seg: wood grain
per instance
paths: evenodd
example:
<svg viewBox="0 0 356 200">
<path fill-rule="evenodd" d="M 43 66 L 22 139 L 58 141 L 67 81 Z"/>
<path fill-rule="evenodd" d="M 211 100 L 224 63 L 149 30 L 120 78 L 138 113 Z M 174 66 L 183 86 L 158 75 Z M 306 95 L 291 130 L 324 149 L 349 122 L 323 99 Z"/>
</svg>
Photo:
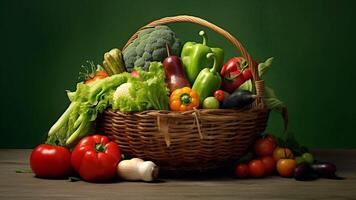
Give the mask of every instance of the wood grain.
<svg viewBox="0 0 356 200">
<path fill-rule="evenodd" d="M 315 153 L 320 160 L 326 160 L 336 163 L 338 167 L 338 175 L 346 177 L 346 180 L 332 180 L 320 179 L 316 181 L 308 182 L 298 182 L 293 179 L 289 179 L 277 177 L 269 177 L 262 179 L 258 179 L 240 180 L 227 177 L 217 177 L 209 179 L 205 179 L 204 177 L 192 179 L 164 179 L 160 182 L 156 183 L 126 182 L 120 182 L 108 184 L 94 184 L 81 181 L 77 182 L 70 182 L 66 180 L 48 180 L 35 178 L 32 173 L 15 173 L 15 170 L 22 169 L 28 169 L 28 158 L 30 150 L 3 150 L 0 150 L 0 199 L 42 199 L 46 198 L 57 199 L 123 199 L 127 200 L 134 199 L 153 199 L 157 200 L 166 199 L 204 199 L 206 200 L 213 199 L 321 199 L 325 200 L 332 199 L 356 199 L 356 150 L 350 150 L 316 151 Z"/>
</svg>

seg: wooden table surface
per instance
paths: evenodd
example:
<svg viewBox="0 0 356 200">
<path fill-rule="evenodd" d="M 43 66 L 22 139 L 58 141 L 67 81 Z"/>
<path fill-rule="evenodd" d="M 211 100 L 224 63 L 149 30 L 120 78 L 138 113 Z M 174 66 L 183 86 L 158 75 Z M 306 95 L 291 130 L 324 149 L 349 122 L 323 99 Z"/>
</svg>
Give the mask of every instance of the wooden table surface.
<svg viewBox="0 0 356 200">
<path fill-rule="evenodd" d="M 153 199 L 157 200 L 164 199 L 202 199 L 206 200 L 213 199 L 308 199 L 318 199 L 322 200 L 335 199 L 356 199 L 356 150 L 332 150 L 314 151 L 315 155 L 321 160 L 329 161 L 335 163 L 338 168 L 338 175 L 345 177 L 345 180 L 335 180 L 319 179 L 315 181 L 305 182 L 296 181 L 292 179 L 276 177 L 267 177 L 263 179 L 250 179 L 242 180 L 226 177 L 217 177 L 209 179 L 200 178 L 190 179 L 164 179 L 160 182 L 156 183 L 128 182 L 121 182 L 106 184 L 94 184 L 81 181 L 75 182 L 70 182 L 67 180 L 50 180 L 35 178 L 32 173 L 14 173 L 19 169 L 29 169 L 28 158 L 31 150 L 6 150 L 0 150 L 0 199 L 77 199 L 123 199 L 127 200 L 134 199 Z"/>
</svg>

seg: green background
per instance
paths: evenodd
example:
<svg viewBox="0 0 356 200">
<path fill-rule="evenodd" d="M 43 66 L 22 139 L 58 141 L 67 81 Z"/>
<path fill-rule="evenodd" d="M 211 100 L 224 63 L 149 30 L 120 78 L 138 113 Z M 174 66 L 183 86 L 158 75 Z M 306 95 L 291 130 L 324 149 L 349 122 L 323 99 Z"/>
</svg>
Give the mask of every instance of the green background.
<svg viewBox="0 0 356 200">
<path fill-rule="evenodd" d="M 265 77 L 266 82 L 289 107 L 290 119 L 290 131 L 294 132 L 301 143 L 313 148 L 356 148 L 355 115 L 355 75 L 356 71 L 355 58 L 355 5 L 354 1 L 321 1 L 317 0 L 289 1 L 280 0 L 276 1 L 253 0 L 247 1 L 199 1 L 187 0 L 171 1 L 167 0 L 151 1 L 40 1 L 0 1 L 1 26 L 0 30 L 1 46 L 1 131 L 0 148 L 31 148 L 44 141 L 47 131 L 68 105 L 65 90 L 75 88 L 79 67 L 89 59 L 97 63 L 101 62 L 103 53 L 114 47 L 122 47 L 130 36 L 140 27 L 153 20 L 166 16 L 188 14 L 202 17 L 224 28 L 239 39 L 255 59 L 262 61 L 271 56 L 276 57 L 273 67 Z M 188 24 L 176 24 L 171 26 L 183 41 L 201 41 L 197 34 L 201 27 Z M 236 50 L 224 38 L 209 31 L 210 46 L 219 46 L 224 49 L 228 58 L 236 55 Z M 282 121 L 278 114 L 271 114 L 268 130 L 277 135 L 282 135 Z"/>
</svg>

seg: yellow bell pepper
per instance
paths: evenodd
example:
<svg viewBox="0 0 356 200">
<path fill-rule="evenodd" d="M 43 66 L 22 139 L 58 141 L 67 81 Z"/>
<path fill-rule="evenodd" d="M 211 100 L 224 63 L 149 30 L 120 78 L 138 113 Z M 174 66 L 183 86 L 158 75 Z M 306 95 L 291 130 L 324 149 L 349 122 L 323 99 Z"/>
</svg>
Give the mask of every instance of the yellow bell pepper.
<svg viewBox="0 0 356 200">
<path fill-rule="evenodd" d="M 197 92 L 188 87 L 182 87 L 184 88 L 180 88 L 173 91 L 170 97 L 170 109 L 173 111 L 184 111 L 193 110 L 193 109 L 198 107 L 199 105 L 199 98 Z"/>
</svg>

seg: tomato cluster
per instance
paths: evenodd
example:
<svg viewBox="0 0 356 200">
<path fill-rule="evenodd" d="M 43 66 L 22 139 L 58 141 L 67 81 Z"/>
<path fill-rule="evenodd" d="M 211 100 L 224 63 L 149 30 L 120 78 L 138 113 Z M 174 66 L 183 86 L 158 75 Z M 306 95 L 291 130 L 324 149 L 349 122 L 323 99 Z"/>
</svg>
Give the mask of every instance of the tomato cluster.
<svg viewBox="0 0 356 200">
<path fill-rule="evenodd" d="M 240 178 L 246 178 L 248 177 L 259 178 L 274 174 L 277 171 L 280 176 L 285 177 L 289 177 L 293 176 L 293 171 L 296 166 L 296 162 L 293 158 L 293 154 L 291 150 L 287 148 L 283 148 L 279 147 L 276 139 L 273 135 L 267 134 L 266 136 L 257 140 L 254 146 L 254 152 L 256 157 L 247 163 L 240 163 L 236 166 L 235 171 L 235 175 Z"/>
</svg>

